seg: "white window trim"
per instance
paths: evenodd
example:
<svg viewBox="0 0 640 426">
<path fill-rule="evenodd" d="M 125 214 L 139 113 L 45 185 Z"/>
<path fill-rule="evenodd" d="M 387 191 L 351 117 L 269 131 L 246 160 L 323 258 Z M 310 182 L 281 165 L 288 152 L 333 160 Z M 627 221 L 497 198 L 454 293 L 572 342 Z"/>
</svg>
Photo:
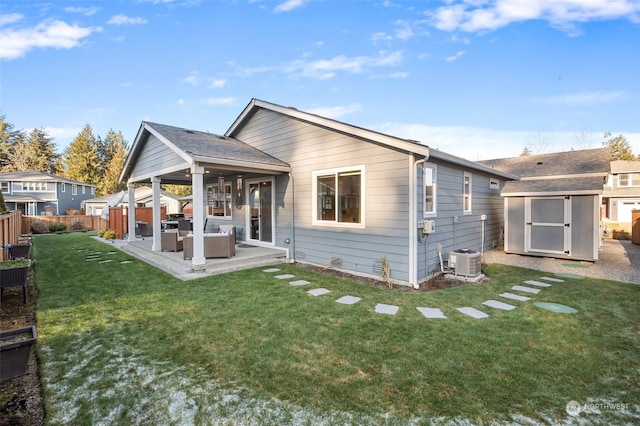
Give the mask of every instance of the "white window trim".
<svg viewBox="0 0 640 426">
<path fill-rule="evenodd" d="M 468 172 L 463 172 L 462 188 L 463 190 L 463 214 L 467 215 L 472 214 L 472 210 L 473 206 L 472 204 L 473 198 L 472 193 L 473 195 L 473 189 L 472 174 Z M 467 195 L 465 192 L 465 178 L 469 177 L 469 192 L 468 196 L 469 202 L 469 208 L 465 210 L 465 199 Z"/>
<path fill-rule="evenodd" d="M 9 194 L 10 192 L 10 186 L 11 188 L 10 182 L 1 182 L 0 185 L 0 190 L 5 194 Z M 5 189 L 5 185 L 6 187 L 6 192 Z"/>
<path fill-rule="evenodd" d="M 208 219 L 209 218 L 220 220 L 232 220 L 233 212 L 233 193 L 232 182 L 226 180 L 224 184 L 226 194 L 226 188 L 229 186 L 232 199 L 231 202 L 232 204 L 229 211 L 230 215 L 226 215 L 226 199 L 225 201 L 223 210 L 225 215 L 221 216 L 207 215 Z M 220 188 L 217 182 L 210 184 L 206 185 L 205 190 L 205 194 L 207 194 L 209 187 Z M 207 199 L 207 207 L 208 203 L 207 195 L 205 195 L 205 199 Z M 207 210 L 208 212 L 208 207 Z"/>
<path fill-rule="evenodd" d="M 77 195 L 77 184 L 72 184 L 72 195 Z"/>
<path fill-rule="evenodd" d="M 312 172 L 312 207 L 311 211 L 312 217 L 312 225 L 317 226 L 323 226 L 340 228 L 365 229 L 365 214 L 366 210 L 365 206 L 366 192 L 366 186 L 365 165 L 359 165 L 357 166 L 336 168 L 320 170 Z M 337 219 L 332 221 L 317 219 L 317 178 L 320 176 L 324 176 L 333 174 L 337 176 L 339 173 L 350 172 L 356 172 L 360 172 L 361 177 L 360 194 L 360 223 L 338 222 Z"/>
<path fill-rule="evenodd" d="M 436 217 L 437 215 L 437 165 L 434 164 L 424 163 L 423 168 L 423 217 Z M 426 211 L 426 182 L 424 169 L 428 168 L 432 170 L 432 174 L 433 198 L 433 211 Z"/>
</svg>

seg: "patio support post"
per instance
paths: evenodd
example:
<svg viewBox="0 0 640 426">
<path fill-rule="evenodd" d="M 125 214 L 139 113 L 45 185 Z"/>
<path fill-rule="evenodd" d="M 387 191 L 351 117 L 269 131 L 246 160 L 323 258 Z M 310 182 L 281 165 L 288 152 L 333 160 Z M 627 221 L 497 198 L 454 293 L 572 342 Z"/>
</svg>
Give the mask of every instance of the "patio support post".
<svg viewBox="0 0 640 426">
<path fill-rule="evenodd" d="M 160 196 L 160 185 L 161 179 L 158 177 L 154 177 L 151 179 L 152 185 L 152 197 L 153 231 L 153 238 L 152 251 L 161 251 L 161 219 Z"/>
<path fill-rule="evenodd" d="M 128 241 L 132 242 L 136 241 L 135 230 L 135 187 L 133 183 L 129 181 L 128 186 L 128 212 L 127 216 L 128 226 Z"/>
<path fill-rule="evenodd" d="M 192 198 L 193 202 L 193 250 L 192 265 L 194 269 L 201 269 L 205 264 L 206 260 L 204 256 L 204 185 L 203 179 L 204 175 L 204 168 L 195 164 L 191 168 L 193 194 Z"/>
</svg>

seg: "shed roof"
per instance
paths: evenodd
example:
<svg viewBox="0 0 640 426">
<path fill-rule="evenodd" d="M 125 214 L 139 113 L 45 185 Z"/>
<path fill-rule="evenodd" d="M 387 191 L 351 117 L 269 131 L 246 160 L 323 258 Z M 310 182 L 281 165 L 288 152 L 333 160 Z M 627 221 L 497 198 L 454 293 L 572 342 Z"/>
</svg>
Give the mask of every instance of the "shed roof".
<svg viewBox="0 0 640 426">
<path fill-rule="evenodd" d="M 501 192 L 502 195 L 515 196 L 567 195 L 577 195 L 600 194 L 603 192 L 603 178 L 598 176 L 588 176 L 584 177 L 566 177 L 554 179 L 533 179 L 517 181 L 506 181 Z"/>
</svg>

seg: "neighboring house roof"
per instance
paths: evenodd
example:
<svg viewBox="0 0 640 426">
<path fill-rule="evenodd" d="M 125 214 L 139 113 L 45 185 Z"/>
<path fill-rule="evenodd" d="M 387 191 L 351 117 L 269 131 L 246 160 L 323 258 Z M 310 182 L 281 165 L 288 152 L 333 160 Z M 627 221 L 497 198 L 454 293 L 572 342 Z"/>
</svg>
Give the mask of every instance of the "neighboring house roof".
<svg viewBox="0 0 640 426">
<path fill-rule="evenodd" d="M 7 194 L 3 194 L 5 202 L 16 202 L 20 203 L 25 202 L 46 202 L 55 201 L 55 199 L 44 199 L 40 197 L 33 195 L 19 195 Z"/>
<path fill-rule="evenodd" d="M 140 202 L 145 199 L 152 199 L 152 188 L 146 187 L 137 187 L 134 191 L 134 198 L 136 202 Z M 89 199 L 85 200 L 84 199 L 83 203 L 88 204 L 106 204 L 110 200 L 116 195 L 115 193 Z M 160 193 L 162 197 L 170 198 L 175 200 L 179 200 L 179 197 L 175 195 L 161 190 Z M 126 205 L 127 203 L 126 198 L 121 204 Z"/>
<path fill-rule="evenodd" d="M 57 182 L 95 187 L 95 185 L 90 184 L 66 178 L 51 174 L 35 171 L 27 171 L 23 172 L 14 172 L 0 173 L 0 181 L 7 181 L 18 182 L 25 181 L 36 182 L 40 181 Z"/>
<path fill-rule="evenodd" d="M 640 161 L 620 160 L 611 161 L 611 174 L 627 173 L 631 173 L 640 172 Z"/>
<path fill-rule="evenodd" d="M 438 159 L 471 169 L 481 171 L 508 179 L 518 179 L 514 174 L 490 168 L 482 164 L 464 159 L 430 148 L 426 145 L 414 140 L 401 138 L 349 124 L 310 113 L 304 112 L 292 107 L 286 107 L 253 98 L 224 135 L 228 137 L 234 137 L 259 109 L 264 109 L 276 112 L 304 122 L 364 140 L 410 153 L 414 153 L 425 157 Z"/>
<path fill-rule="evenodd" d="M 610 154 L 607 148 L 570 151 L 481 161 L 481 164 L 517 175 L 521 177 L 520 181 L 506 182 L 502 191 L 502 195 L 540 195 L 601 194 L 608 174 L 610 170 Z"/>
</svg>

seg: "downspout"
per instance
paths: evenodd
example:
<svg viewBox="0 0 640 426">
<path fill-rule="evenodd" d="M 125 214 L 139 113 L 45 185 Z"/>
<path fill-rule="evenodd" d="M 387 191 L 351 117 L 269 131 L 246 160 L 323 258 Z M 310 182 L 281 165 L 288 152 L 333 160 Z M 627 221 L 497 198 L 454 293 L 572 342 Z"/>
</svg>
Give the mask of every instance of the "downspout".
<svg viewBox="0 0 640 426">
<path fill-rule="evenodd" d="M 417 262 L 417 220 L 416 216 L 418 191 L 417 186 L 417 176 L 416 169 L 418 165 L 427 161 L 430 156 L 426 155 L 423 159 L 412 161 L 413 156 L 409 156 L 410 166 L 409 175 L 410 185 L 413 189 L 409 191 L 410 198 L 409 213 L 409 281 L 415 289 L 419 289 L 418 275 L 417 271 L 418 267 Z"/>
<path fill-rule="evenodd" d="M 292 203 L 291 234 L 291 250 L 287 249 L 288 253 L 289 260 L 290 264 L 295 262 L 295 240 L 296 242 L 295 233 L 295 180 L 292 172 L 290 169 L 289 176 L 291 181 L 292 193 Z"/>
</svg>

